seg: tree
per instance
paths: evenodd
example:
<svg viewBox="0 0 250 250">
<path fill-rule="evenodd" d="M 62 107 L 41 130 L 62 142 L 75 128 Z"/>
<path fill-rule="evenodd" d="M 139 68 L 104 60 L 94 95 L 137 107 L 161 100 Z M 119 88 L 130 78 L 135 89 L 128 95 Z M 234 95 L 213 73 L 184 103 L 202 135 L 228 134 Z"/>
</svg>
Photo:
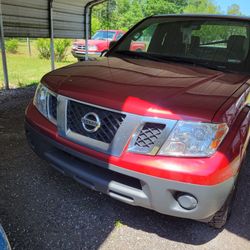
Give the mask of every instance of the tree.
<svg viewBox="0 0 250 250">
<path fill-rule="evenodd" d="M 218 6 L 211 0 L 189 0 L 188 3 L 188 5 L 184 8 L 184 12 L 187 13 L 191 13 L 208 14 L 217 14 L 221 13 L 219 6 Z"/>
<path fill-rule="evenodd" d="M 141 4 L 138 0 L 117 0 L 117 5 L 115 10 L 113 11 L 110 22 L 110 26 L 115 29 L 121 29 L 126 31 L 129 29 L 139 21 L 143 19 L 144 17 Z"/>
<path fill-rule="evenodd" d="M 96 16 L 93 16 L 91 22 L 91 32 L 93 36 L 97 31 L 101 29 L 101 24 L 99 20 Z"/>
<path fill-rule="evenodd" d="M 240 10 L 240 6 L 236 4 L 232 4 L 234 5 L 229 6 L 227 12 L 227 14 L 232 15 L 242 15 L 241 11 Z"/>
<path fill-rule="evenodd" d="M 121 29 L 125 31 L 129 30 L 131 27 L 139 21 L 148 16 L 159 14 L 166 14 L 189 13 L 195 13 L 218 14 L 222 13 L 219 7 L 213 0 L 109 0 L 102 4 L 96 6 L 93 10 L 92 20 L 93 26 L 93 32 L 99 29 Z M 228 14 L 240 15 L 240 9 L 238 5 L 234 4 L 228 8 Z"/>
<path fill-rule="evenodd" d="M 186 8 L 187 4 L 187 0 L 167 0 L 169 1 L 163 0 L 144 0 L 146 1 L 141 1 L 143 10 L 144 16 L 148 16 L 162 14 L 173 14 L 182 13 L 185 6 Z"/>
</svg>

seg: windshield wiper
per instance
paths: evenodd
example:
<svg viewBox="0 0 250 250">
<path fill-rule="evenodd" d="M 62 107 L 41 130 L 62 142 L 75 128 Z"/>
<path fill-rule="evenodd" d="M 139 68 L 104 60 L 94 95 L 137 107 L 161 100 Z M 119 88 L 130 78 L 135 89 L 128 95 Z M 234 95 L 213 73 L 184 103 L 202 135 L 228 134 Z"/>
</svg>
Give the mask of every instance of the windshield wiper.
<svg viewBox="0 0 250 250">
<path fill-rule="evenodd" d="M 141 59 L 147 59 L 160 62 L 166 61 L 162 59 L 157 56 L 152 55 L 147 53 L 132 51 L 126 50 L 117 50 L 119 51 L 115 51 L 114 54 L 116 54 L 124 56 L 128 56 L 132 58 Z"/>
<path fill-rule="evenodd" d="M 232 73 L 234 72 L 230 70 L 224 65 L 212 65 L 211 63 L 205 62 L 194 62 L 194 65 L 197 66 L 203 67 L 206 68 L 213 70 Z"/>
<path fill-rule="evenodd" d="M 189 64 L 193 66 L 198 66 L 203 67 L 214 70 L 221 71 L 227 71 L 227 70 L 226 66 L 222 65 L 214 65 L 210 63 L 206 62 L 201 62 L 199 61 L 186 58 L 172 56 L 168 56 L 160 55 L 158 57 L 162 60 L 175 62 Z"/>
</svg>

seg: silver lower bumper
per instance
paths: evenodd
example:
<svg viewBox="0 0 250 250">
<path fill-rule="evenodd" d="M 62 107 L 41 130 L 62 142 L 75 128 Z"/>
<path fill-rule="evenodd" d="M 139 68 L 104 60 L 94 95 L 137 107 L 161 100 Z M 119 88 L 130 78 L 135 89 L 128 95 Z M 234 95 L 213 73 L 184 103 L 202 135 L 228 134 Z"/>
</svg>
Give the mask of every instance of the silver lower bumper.
<svg viewBox="0 0 250 250">
<path fill-rule="evenodd" d="M 60 144 L 39 132 L 26 122 L 26 134 L 32 148 L 40 157 L 45 159 L 54 167 L 58 170 L 70 176 L 84 185 L 94 190 L 105 193 L 114 198 L 121 201 L 135 206 L 139 206 L 151 209 L 164 214 L 179 217 L 205 221 L 221 208 L 229 195 L 234 185 L 235 178 L 232 178 L 223 183 L 212 186 L 207 186 L 197 185 L 173 181 L 154 177 L 125 169 L 106 163 L 73 150 Z M 186 193 L 190 194 L 197 199 L 198 203 L 194 209 L 190 210 L 185 209 L 180 206 L 176 199 L 175 193 Z"/>
</svg>

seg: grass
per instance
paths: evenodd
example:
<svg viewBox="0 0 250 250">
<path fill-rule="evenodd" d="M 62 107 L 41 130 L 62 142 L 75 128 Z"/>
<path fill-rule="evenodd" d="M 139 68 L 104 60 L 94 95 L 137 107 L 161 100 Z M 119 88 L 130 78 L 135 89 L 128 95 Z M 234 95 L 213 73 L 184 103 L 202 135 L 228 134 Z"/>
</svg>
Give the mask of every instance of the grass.
<svg viewBox="0 0 250 250">
<path fill-rule="evenodd" d="M 14 54 L 7 53 L 7 62 L 9 78 L 11 88 L 24 87 L 33 84 L 38 84 L 43 75 L 50 71 L 51 71 L 51 64 L 50 60 L 41 59 L 39 58 L 35 40 L 31 41 L 31 42 L 31 51 L 33 55 L 29 56 L 28 47 L 26 41 L 19 42 L 18 53 Z M 71 55 L 69 50 L 68 52 L 67 61 L 63 62 L 56 62 L 56 69 L 76 62 L 76 59 Z M 2 63 L 0 63 L 0 90 L 3 86 L 3 81 L 4 79 L 3 74 Z"/>
<path fill-rule="evenodd" d="M 116 220 L 115 223 L 115 228 L 119 228 L 123 226 L 123 224 L 120 220 Z"/>
</svg>

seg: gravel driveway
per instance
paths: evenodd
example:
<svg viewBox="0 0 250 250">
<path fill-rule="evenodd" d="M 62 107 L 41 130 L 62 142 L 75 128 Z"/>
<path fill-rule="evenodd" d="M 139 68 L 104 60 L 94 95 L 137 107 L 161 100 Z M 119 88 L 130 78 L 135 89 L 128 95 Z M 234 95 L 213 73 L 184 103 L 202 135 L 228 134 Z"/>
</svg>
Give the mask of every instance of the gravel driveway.
<svg viewBox="0 0 250 250">
<path fill-rule="evenodd" d="M 34 92 L 34 88 L 14 90 L 7 92 L 0 92 L 0 217 L 0 221 L 5 229 L 13 249 L 72 249 L 158 249 L 229 249 L 250 250 L 250 152 L 248 152 L 248 158 L 244 167 L 231 219 L 223 230 L 214 230 L 201 223 L 162 215 L 142 208 L 129 206 L 98 193 L 87 189 L 69 178 L 55 171 L 45 162 L 40 159 L 31 151 L 26 142 L 23 129 L 24 111 Z"/>
</svg>

